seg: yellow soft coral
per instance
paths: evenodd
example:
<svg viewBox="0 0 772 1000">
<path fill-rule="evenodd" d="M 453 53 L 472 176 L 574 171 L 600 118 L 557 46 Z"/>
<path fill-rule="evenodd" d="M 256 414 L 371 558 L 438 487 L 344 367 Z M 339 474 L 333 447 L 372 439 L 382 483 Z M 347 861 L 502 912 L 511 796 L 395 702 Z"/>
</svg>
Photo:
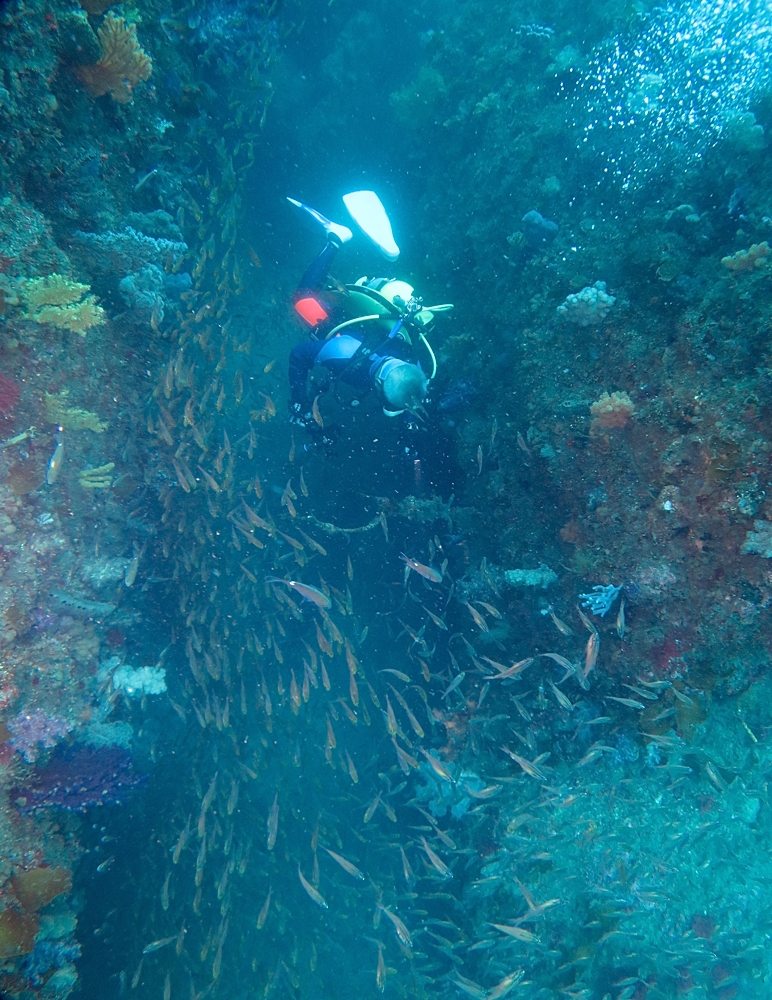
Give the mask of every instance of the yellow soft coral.
<svg viewBox="0 0 772 1000">
<path fill-rule="evenodd" d="M 94 490 L 103 489 L 109 489 L 112 484 L 112 479 L 110 474 L 115 467 L 115 463 L 109 462 L 102 466 L 97 468 L 88 468 L 81 470 L 78 474 L 78 479 L 79 485 L 85 489 L 90 489 Z"/>
<path fill-rule="evenodd" d="M 61 329 L 66 329 L 85 337 L 88 329 L 101 324 L 106 320 L 104 310 L 97 304 L 95 296 L 90 294 L 83 298 L 84 294 L 90 291 L 89 285 L 70 280 L 59 274 L 55 273 L 45 277 L 25 280 L 21 285 L 20 291 L 26 307 L 25 318 L 38 323 L 46 323 Z"/>
<path fill-rule="evenodd" d="M 79 301 L 85 293 L 90 290 L 90 286 L 69 280 L 56 272 L 48 276 L 24 280 L 21 291 L 29 315 L 43 306 L 57 306 L 70 304 Z"/>
<path fill-rule="evenodd" d="M 105 315 L 103 309 L 97 304 L 94 295 L 89 295 L 81 302 L 65 306 L 47 306 L 38 311 L 33 318 L 37 323 L 47 323 L 61 329 L 67 329 L 84 337 L 88 329 L 104 322 Z"/>
<path fill-rule="evenodd" d="M 75 67 L 75 73 L 93 97 L 100 97 L 108 93 L 119 103 L 131 103 L 133 95 L 133 88 L 141 81 L 146 81 L 151 75 L 153 66 L 151 58 L 139 45 L 135 25 L 129 24 L 122 18 L 117 18 L 109 12 L 98 32 L 102 53 L 100 60 L 93 65 Z"/>
<path fill-rule="evenodd" d="M 66 406 L 69 394 L 68 390 L 63 390 L 59 395 L 45 394 L 46 413 L 48 421 L 68 430 L 90 430 L 96 433 L 103 433 L 108 427 L 108 423 L 100 420 L 96 413 L 79 408 Z"/>
</svg>

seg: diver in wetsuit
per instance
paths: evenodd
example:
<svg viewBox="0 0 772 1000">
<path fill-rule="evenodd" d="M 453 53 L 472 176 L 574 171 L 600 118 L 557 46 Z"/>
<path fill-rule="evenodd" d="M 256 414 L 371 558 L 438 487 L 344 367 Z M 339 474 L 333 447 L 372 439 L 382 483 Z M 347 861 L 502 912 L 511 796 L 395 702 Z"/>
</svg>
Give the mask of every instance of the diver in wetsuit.
<svg viewBox="0 0 772 1000">
<path fill-rule="evenodd" d="M 311 339 L 293 347 L 289 358 L 290 420 L 313 431 L 314 420 L 307 394 L 307 379 L 313 367 L 322 366 L 334 378 L 348 386 L 352 392 L 351 406 L 358 406 L 366 395 L 374 391 L 387 417 L 407 416 L 408 420 L 426 397 L 427 387 L 436 370 L 436 361 L 425 335 L 433 320 L 433 312 L 450 306 L 425 308 L 408 283 L 390 278 L 360 279 L 353 285 L 342 286 L 328 278 L 329 268 L 338 251 L 353 235 L 347 227 L 330 222 L 317 211 L 290 198 L 291 203 L 305 210 L 326 230 L 327 244 L 303 275 L 293 299 L 295 311 L 311 331 Z M 357 192 L 343 199 L 357 222 L 390 261 L 399 255 L 384 209 L 373 192 Z"/>
</svg>

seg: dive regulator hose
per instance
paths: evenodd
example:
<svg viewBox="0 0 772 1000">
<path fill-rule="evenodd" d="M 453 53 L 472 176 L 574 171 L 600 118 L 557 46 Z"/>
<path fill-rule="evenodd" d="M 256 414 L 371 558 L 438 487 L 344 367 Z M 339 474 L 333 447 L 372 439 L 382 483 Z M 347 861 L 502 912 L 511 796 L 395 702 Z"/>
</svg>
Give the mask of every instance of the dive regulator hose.
<svg viewBox="0 0 772 1000">
<path fill-rule="evenodd" d="M 361 323 L 384 319 L 384 314 L 370 314 L 360 317 L 356 317 L 342 322 L 334 327 L 327 333 L 325 340 L 329 340 L 346 328 Z M 430 382 L 435 376 L 437 371 L 437 361 L 433 350 L 423 331 L 416 325 L 416 332 L 431 358 L 432 366 L 432 371 L 428 378 Z M 447 311 L 453 308 L 453 304 L 448 303 L 425 308 L 432 312 L 440 312 Z M 401 317 L 394 326 L 390 334 L 389 339 L 397 333 L 404 321 Z"/>
</svg>

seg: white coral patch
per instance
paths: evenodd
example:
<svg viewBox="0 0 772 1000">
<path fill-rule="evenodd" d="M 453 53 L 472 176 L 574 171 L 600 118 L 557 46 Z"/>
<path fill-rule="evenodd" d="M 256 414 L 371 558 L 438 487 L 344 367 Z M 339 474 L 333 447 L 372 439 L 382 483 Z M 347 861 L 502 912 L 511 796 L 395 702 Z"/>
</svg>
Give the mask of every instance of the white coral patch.
<svg viewBox="0 0 772 1000">
<path fill-rule="evenodd" d="M 123 690 L 131 697 L 139 697 L 164 693 L 167 689 L 165 678 L 166 672 L 163 668 L 153 667 L 146 667 L 134 668 L 123 665 L 114 671 L 112 678 L 113 688 Z"/>
</svg>

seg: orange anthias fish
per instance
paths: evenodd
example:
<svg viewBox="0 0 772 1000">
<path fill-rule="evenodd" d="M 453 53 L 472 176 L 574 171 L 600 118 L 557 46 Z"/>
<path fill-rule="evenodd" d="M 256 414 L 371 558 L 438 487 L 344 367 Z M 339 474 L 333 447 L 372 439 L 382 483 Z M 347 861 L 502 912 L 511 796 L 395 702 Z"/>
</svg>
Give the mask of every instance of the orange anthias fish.
<svg viewBox="0 0 772 1000">
<path fill-rule="evenodd" d="M 284 579 L 275 577 L 265 577 L 266 583 L 280 583 L 289 586 L 302 596 L 306 600 L 315 604 L 319 607 L 327 609 L 331 608 L 331 600 L 320 590 L 310 585 L 307 585 L 297 581 Z"/>
<path fill-rule="evenodd" d="M 442 573 L 433 567 L 425 565 L 401 553 L 400 558 L 412 570 L 431 582 L 438 583 L 442 583 Z"/>
</svg>

